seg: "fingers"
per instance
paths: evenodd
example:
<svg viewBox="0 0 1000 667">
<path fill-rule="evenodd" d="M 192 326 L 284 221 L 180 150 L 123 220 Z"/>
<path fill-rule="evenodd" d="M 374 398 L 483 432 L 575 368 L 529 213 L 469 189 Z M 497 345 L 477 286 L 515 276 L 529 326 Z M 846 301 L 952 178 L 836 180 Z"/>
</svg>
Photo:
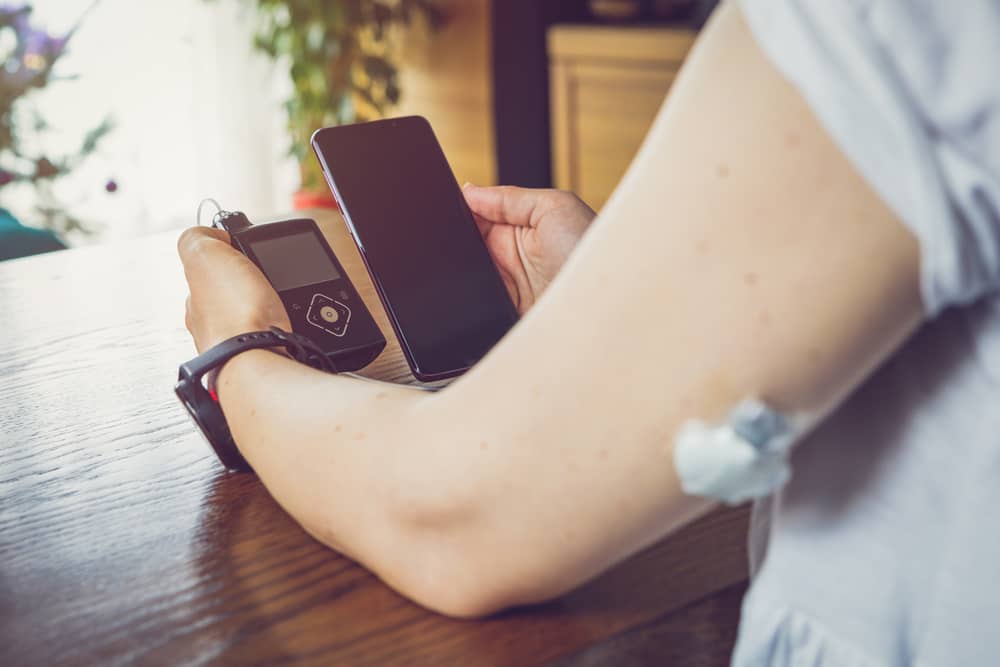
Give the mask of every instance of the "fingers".
<svg viewBox="0 0 1000 667">
<path fill-rule="evenodd" d="M 536 207 L 547 191 L 509 186 L 483 187 L 467 183 L 463 188 L 463 193 L 472 212 L 490 222 L 521 226 L 531 226 Z"/>
</svg>

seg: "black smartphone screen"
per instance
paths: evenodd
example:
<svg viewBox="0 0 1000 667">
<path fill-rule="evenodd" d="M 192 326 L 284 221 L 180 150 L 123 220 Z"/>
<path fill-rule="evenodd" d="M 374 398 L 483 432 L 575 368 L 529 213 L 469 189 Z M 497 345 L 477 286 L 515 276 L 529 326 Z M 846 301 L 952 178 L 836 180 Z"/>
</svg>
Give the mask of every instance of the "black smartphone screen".
<svg viewBox="0 0 1000 667">
<path fill-rule="evenodd" d="M 312 143 L 385 306 L 415 377 L 432 380 L 458 374 L 477 362 L 516 322 L 517 314 L 482 239 L 453 174 L 428 122 L 418 116 L 321 129 L 314 134 Z"/>
</svg>

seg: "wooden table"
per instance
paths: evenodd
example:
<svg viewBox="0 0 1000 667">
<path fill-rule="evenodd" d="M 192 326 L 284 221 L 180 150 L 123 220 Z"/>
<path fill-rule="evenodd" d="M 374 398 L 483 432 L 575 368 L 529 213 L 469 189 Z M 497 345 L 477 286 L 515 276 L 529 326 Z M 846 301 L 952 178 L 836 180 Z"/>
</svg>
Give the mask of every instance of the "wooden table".
<svg viewBox="0 0 1000 667">
<path fill-rule="evenodd" d="M 454 621 L 432 614 L 398 596 L 364 569 L 313 541 L 277 506 L 252 474 L 225 474 L 172 393 L 178 363 L 194 355 L 183 322 L 184 283 L 172 234 L 118 245 L 73 250 L 0 264 L 0 665 L 117 664 L 436 664 L 454 665 L 619 664 L 724 664 L 731 646 L 745 576 L 745 509 L 715 512 L 570 595 L 548 604 L 509 612 L 485 621 Z M 392 334 L 356 251 L 334 214 L 315 214 L 388 337 Z M 411 380 L 394 339 L 370 370 L 371 375 L 401 381 Z"/>
</svg>

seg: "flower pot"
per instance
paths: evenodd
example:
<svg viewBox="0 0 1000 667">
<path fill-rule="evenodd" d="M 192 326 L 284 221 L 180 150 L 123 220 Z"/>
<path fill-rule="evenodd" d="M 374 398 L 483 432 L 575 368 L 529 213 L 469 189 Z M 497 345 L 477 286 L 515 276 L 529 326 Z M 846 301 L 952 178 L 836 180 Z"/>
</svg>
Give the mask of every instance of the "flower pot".
<svg viewBox="0 0 1000 667">
<path fill-rule="evenodd" d="M 336 200 L 327 192 L 323 192 L 300 190 L 293 195 L 293 208 L 296 210 L 301 210 L 322 208 L 339 210 Z"/>
</svg>

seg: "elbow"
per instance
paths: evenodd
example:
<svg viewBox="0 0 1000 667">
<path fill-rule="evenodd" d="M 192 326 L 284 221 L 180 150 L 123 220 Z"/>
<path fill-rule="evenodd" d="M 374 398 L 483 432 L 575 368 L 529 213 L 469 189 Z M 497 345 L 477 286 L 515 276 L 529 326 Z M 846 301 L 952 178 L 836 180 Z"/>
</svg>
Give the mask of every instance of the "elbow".
<svg viewBox="0 0 1000 667">
<path fill-rule="evenodd" d="M 549 570 L 539 560 L 546 550 L 531 549 L 517 532 L 512 532 L 499 509 L 507 505 L 503 499 L 488 491 L 491 487 L 487 480 L 478 479 L 476 484 L 438 485 L 433 493 L 416 496 L 412 495 L 393 512 L 393 553 L 406 555 L 390 559 L 381 575 L 395 589 L 418 604 L 446 616 L 461 619 L 483 618 L 512 607 L 544 600 L 558 593 L 543 573 Z"/>
<path fill-rule="evenodd" d="M 520 505 L 511 497 L 513 486 L 508 482 L 516 473 L 507 459 L 494 454 L 506 450 L 497 446 L 486 453 L 478 446 L 468 446 L 464 432 L 448 438 L 447 429 L 427 428 L 437 437 L 420 438 L 423 446 L 410 449 L 394 458 L 382 481 L 381 523 L 387 529 L 378 545 L 369 550 L 372 568 L 387 584 L 420 605 L 452 618 L 468 619 L 485 617 L 515 606 L 543 601 L 566 590 L 564 575 L 553 566 L 558 559 L 549 549 L 539 548 L 528 518 L 510 516 Z"/>
<path fill-rule="evenodd" d="M 497 556 L 485 562 L 472 547 L 464 553 L 454 548 L 457 543 L 449 541 L 426 547 L 424 557 L 414 561 L 406 571 L 396 578 L 399 583 L 398 591 L 419 605 L 446 616 L 458 619 L 478 619 L 490 616 L 512 607 L 538 602 L 553 596 L 545 593 L 546 587 L 538 585 L 529 577 L 519 575 L 516 569 Z"/>
<path fill-rule="evenodd" d="M 446 616 L 459 619 L 471 619 L 489 616 L 517 603 L 512 597 L 506 583 L 512 578 L 499 554 L 494 554 L 493 563 L 483 563 L 476 537 L 484 523 L 483 518 L 467 506 L 443 513 L 439 504 L 432 512 L 415 512 L 412 504 L 407 511 L 396 517 L 394 524 L 393 552 L 406 555 L 384 563 L 384 571 L 379 573 L 388 584 L 419 605 Z"/>
<path fill-rule="evenodd" d="M 451 581 L 422 582 L 410 590 L 400 590 L 416 604 L 451 618 L 465 620 L 482 619 L 495 614 L 513 605 L 504 602 L 502 597 L 497 595 L 489 581 L 459 582 L 455 576 Z"/>
<path fill-rule="evenodd" d="M 528 543 L 485 522 L 430 532 L 409 533 L 401 548 L 408 557 L 397 560 L 383 578 L 398 591 L 421 606 L 449 617 L 460 619 L 474 619 L 487 617 L 513 607 L 543 602 L 562 594 L 583 580 L 573 572 L 574 568 L 559 567 L 557 554 Z"/>
</svg>

